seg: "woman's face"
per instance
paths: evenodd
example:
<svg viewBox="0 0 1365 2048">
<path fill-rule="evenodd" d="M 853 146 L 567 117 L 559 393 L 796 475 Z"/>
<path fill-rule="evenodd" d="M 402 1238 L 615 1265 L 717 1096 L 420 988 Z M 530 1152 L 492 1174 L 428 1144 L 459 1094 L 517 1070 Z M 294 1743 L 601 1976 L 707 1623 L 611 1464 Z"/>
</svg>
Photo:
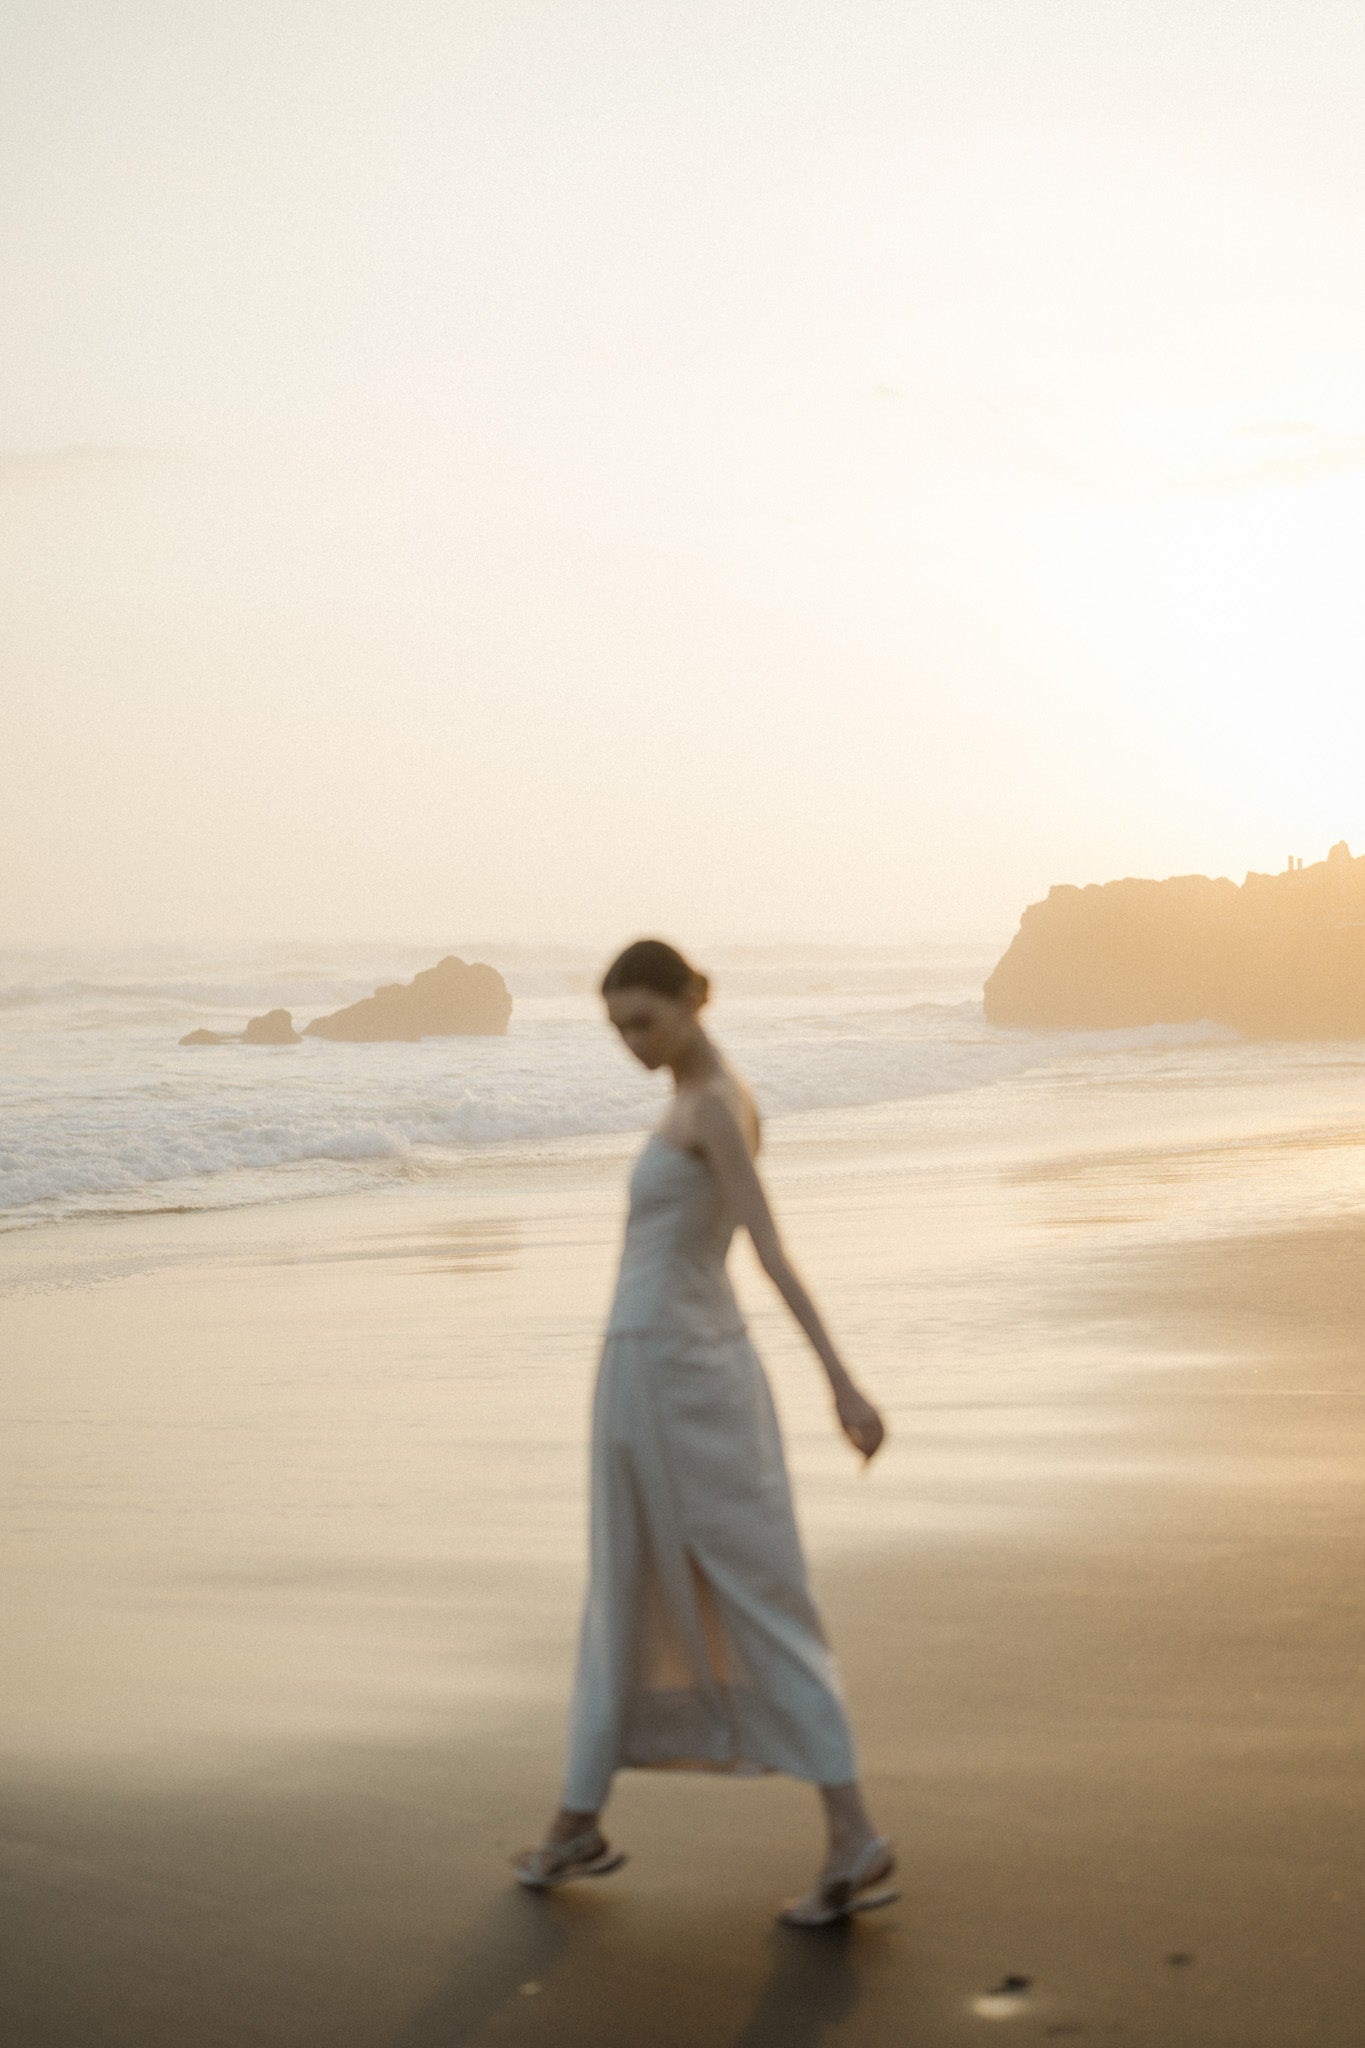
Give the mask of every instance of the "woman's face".
<svg viewBox="0 0 1365 2048">
<path fill-rule="evenodd" d="M 666 997 L 651 990 L 633 988 L 610 992 L 605 999 L 608 1017 L 629 1050 L 651 1072 L 666 1064 L 678 1052 L 695 1023 L 699 1006 L 694 999 Z"/>
</svg>

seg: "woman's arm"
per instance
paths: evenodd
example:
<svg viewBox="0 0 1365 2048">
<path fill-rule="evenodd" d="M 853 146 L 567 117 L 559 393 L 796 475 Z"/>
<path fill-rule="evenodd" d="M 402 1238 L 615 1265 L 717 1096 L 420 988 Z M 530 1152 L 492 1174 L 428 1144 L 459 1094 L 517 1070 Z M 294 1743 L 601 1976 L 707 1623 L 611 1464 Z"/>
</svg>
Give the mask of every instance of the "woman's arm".
<svg viewBox="0 0 1365 2048">
<path fill-rule="evenodd" d="M 707 1092 L 697 1106 L 694 1128 L 696 1141 L 738 1221 L 748 1230 L 761 1264 L 807 1336 L 827 1374 L 841 1427 L 866 1460 L 871 1458 L 884 1440 L 885 1428 L 879 1413 L 857 1388 L 842 1361 L 805 1286 L 786 1254 L 763 1186 L 739 1124 L 725 1101 Z"/>
</svg>

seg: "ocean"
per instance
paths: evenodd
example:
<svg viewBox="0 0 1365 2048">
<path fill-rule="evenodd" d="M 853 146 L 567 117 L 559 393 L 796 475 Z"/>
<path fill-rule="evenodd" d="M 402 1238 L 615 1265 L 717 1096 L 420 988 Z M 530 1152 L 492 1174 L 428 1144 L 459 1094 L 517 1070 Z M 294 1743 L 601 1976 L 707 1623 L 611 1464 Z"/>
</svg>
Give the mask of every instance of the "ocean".
<svg viewBox="0 0 1365 2048">
<path fill-rule="evenodd" d="M 473 1154 L 496 1148 L 529 1162 L 548 1149 L 560 1157 L 646 1127 L 657 1117 L 667 1082 L 638 1069 L 605 1027 L 595 986 L 603 961 L 582 948 L 377 946 L 267 948 L 217 953 L 162 949 L 0 954 L 0 1228 L 13 1229 L 87 1215 L 224 1208 L 458 1176 Z M 978 1118 L 998 1127 L 1018 1114 L 1025 1093 L 1197 1091 L 1218 1123 L 1215 1104 L 1310 1084 L 1314 1110 L 1365 1078 L 1365 1046 L 1251 1046 L 1212 1024 L 1097 1033 L 1026 1032 L 986 1025 L 980 990 L 1001 945 L 965 938 L 874 948 L 727 946 L 705 956 L 717 990 L 709 1025 L 750 1081 L 769 1119 L 882 1112 L 944 1096 L 971 1097 Z M 505 975 L 515 1003 L 508 1036 L 360 1045 L 308 1039 L 294 1047 L 182 1047 L 177 1041 L 196 1026 L 239 1030 L 250 1016 L 281 1005 L 301 1024 L 433 963 L 443 949 L 490 961 Z"/>
</svg>

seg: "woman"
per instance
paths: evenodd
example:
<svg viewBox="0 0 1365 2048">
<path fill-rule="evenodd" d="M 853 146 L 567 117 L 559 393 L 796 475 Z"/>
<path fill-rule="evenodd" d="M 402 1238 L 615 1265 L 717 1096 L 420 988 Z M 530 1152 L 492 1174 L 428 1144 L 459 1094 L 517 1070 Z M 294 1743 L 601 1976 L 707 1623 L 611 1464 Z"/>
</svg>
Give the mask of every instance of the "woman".
<svg viewBox="0 0 1365 2048">
<path fill-rule="evenodd" d="M 668 944 L 642 939 L 617 957 L 601 984 L 610 1020 L 633 1055 L 651 1071 L 667 1065 L 676 1084 L 672 1103 L 635 1165 L 621 1267 L 598 1377 L 593 1420 L 591 1579 L 583 1620 L 563 1801 L 542 1843 L 516 1859 L 519 1881 L 535 1890 L 621 1866 L 597 1826 L 615 1769 L 624 1766 L 783 1772 L 818 1784 L 828 1828 L 828 1856 L 811 1893 L 779 1916 L 792 1925 L 814 1926 L 891 1902 L 892 1845 L 874 1829 L 863 1803 L 836 1673 L 810 1596 L 771 1393 L 739 1313 L 724 1262 L 736 1224 L 747 1227 L 763 1266 L 810 1340 L 828 1376 L 840 1428 L 867 1461 L 886 1434 L 879 1414 L 853 1383 L 782 1246 L 754 1161 L 761 1133 L 753 1099 L 701 1027 L 709 983 Z"/>
</svg>

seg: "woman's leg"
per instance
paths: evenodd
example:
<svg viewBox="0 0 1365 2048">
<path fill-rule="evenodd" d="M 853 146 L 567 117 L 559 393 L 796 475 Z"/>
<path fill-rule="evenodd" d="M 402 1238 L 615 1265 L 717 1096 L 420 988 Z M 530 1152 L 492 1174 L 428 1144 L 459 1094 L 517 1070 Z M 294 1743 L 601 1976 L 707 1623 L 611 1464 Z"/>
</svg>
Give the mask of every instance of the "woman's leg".
<svg viewBox="0 0 1365 2048">
<path fill-rule="evenodd" d="M 572 1841 L 596 1828 L 600 1810 L 580 1811 L 561 1806 L 555 1814 L 543 1839 L 543 1846 L 555 1848 Z"/>
<path fill-rule="evenodd" d="M 557 1874 L 597 1865 L 607 1855 L 607 1846 L 598 1826 L 598 1813 L 560 1807 L 552 1819 L 540 1843 L 521 1852 L 514 1862 L 520 1880 L 534 1888 L 556 1878 Z M 625 1859 L 617 1855 L 612 1866 Z"/>
<path fill-rule="evenodd" d="M 893 1902 L 899 1894 L 885 1884 L 896 1864 L 890 1842 L 879 1836 L 867 1812 L 859 1782 L 852 1780 L 845 1783 L 819 1785 L 828 1833 L 828 1855 L 809 1894 L 784 1908 L 779 1918 L 796 1926 L 822 1926 L 849 1911 L 859 1911 Z"/>
<path fill-rule="evenodd" d="M 820 1877 L 843 1874 L 878 1835 L 866 1808 L 860 1784 L 856 1780 L 845 1784 L 819 1786 L 828 1835 L 828 1857 Z"/>
</svg>

